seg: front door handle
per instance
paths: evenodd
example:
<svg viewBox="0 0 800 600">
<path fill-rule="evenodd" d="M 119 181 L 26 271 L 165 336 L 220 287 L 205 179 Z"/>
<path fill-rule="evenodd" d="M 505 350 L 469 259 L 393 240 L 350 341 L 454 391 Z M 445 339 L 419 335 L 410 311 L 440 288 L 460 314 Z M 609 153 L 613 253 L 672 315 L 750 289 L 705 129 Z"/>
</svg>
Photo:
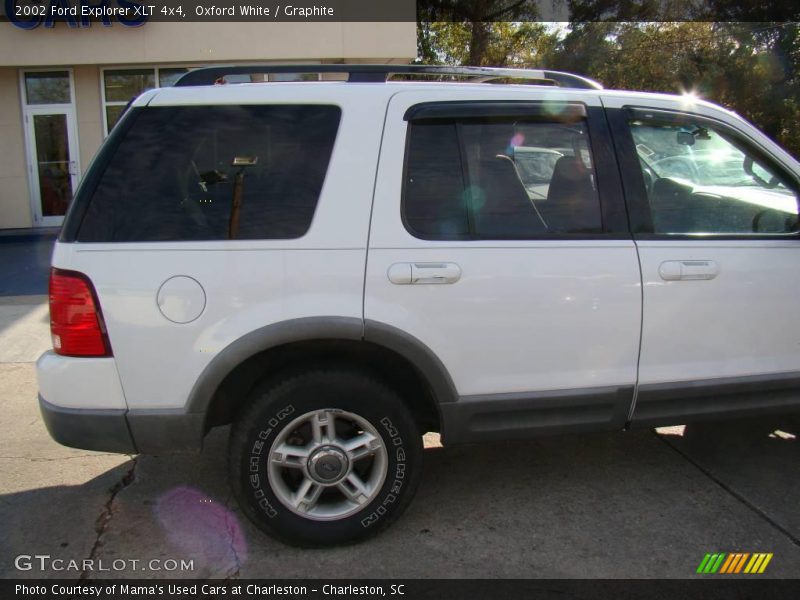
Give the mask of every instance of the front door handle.
<svg viewBox="0 0 800 600">
<path fill-rule="evenodd" d="M 712 260 L 677 260 L 662 262 L 659 268 L 659 274 L 662 279 L 666 281 L 691 280 L 710 280 L 715 278 L 720 272 L 720 268 L 719 264 Z"/>
<path fill-rule="evenodd" d="M 439 263 L 415 262 L 413 263 L 396 263 L 390 266 L 387 272 L 387 276 L 392 283 L 400 285 L 417 284 L 454 284 L 461 278 L 461 269 L 456 263 Z"/>
</svg>

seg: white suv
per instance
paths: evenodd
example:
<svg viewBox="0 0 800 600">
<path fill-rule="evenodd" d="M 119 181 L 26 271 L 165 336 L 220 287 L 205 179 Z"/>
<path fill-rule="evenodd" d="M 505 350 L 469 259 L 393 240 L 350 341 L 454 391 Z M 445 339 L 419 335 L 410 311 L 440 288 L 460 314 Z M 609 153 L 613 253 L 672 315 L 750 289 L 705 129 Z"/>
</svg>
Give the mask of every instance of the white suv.
<svg viewBox="0 0 800 600">
<path fill-rule="evenodd" d="M 444 444 L 526 438 L 541 434 L 645 427 L 725 414 L 757 414 L 800 407 L 800 344 L 794 323 L 800 294 L 799 165 L 791 156 L 736 114 L 691 97 L 610 91 L 585 78 L 556 72 L 366 66 L 252 66 L 200 68 L 174 86 L 138 96 L 100 150 L 73 201 L 54 252 L 50 296 L 54 348 L 38 360 L 41 410 L 53 439 L 72 447 L 128 453 L 198 450 L 208 429 L 230 423 L 230 482 L 246 514 L 263 530 L 301 546 L 361 539 L 387 525 L 409 503 L 420 477 L 423 431 L 440 431 Z M 251 73 L 348 71 L 349 81 L 212 85 Z M 526 85 L 486 84 L 499 78 L 525 80 Z M 411 81 L 416 72 L 439 80 Z"/>
</svg>

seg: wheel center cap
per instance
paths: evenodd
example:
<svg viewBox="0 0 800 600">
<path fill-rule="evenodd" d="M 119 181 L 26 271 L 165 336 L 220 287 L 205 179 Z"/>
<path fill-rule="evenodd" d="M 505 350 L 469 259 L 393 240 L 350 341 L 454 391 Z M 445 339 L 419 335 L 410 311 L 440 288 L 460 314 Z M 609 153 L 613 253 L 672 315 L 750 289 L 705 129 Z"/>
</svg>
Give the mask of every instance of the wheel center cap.
<svg viewBox="0 0 800 600">
<path fill-rule="evenodd" d="M 317 481 L 324 484 L 331 484 L 336 482 L 346 474 L 349 464 L 346 454 L 340 449 L 334 446 L 323 446 L 312 453 L 308 460 L 307 465 L 309 474 Z"/>
</svg>

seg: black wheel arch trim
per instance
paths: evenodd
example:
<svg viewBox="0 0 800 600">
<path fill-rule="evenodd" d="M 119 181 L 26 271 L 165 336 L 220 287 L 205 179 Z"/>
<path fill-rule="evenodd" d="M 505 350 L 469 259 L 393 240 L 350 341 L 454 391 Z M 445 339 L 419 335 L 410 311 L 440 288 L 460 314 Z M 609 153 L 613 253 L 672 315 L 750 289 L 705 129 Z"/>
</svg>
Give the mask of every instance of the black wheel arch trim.
<svg viewBox="0 0 800 600">
<path fill-rule="evenodd" d="M 261 327 L 235 340 L 218 353 L 204 369 L 192 388 L 184 409 L 186 414 L 205 414 L 224 378 L 244 361 L 261 352 L 290 343 L 319 340 L 345 340 L 369 342 L 392 351 L 406 359 L 419 373 L 429 386 L 436 404 L 455 402 L 458 398 L 455 387 L 446 368 L 434 353 L 420 340 L 392 326 L 372 320 L 362 320 L 354 317 L 326 316 L 293 319 Z"/>
<path fill-rule="evenodd" d="M 291 319 L 275 323 L 258 328 L 233 341 L 214 356 L 196 380 L 185 405 L 185 413 L 205 413 L 218 389 L 227 375 L 243 362 L 259 353 L 285 344 L 304 341 L 341 339 L 357 341 L 363 339 L 364 326 L 362 320 L 354 317 L 328 316 Z"/>
<path fill-rule="evenodd" d="M 458 393 L 447 369 L 438 357 L 430 348 L 417 338 L 400 329 L 381 322 L 367 319 L 364 323 L 364 340 L 391 350 L 407 359 L 417 370 L 430 387 L 437 406 L 458 401 Z"/>
</svg>

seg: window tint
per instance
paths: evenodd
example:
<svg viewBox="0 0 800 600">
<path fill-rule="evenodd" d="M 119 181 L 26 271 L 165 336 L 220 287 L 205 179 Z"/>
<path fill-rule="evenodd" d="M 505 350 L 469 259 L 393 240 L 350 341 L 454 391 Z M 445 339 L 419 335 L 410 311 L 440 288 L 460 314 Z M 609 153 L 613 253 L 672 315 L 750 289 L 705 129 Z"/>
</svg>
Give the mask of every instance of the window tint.
<svg viewBox="0 0 800 600">
<path fill-rule="evenodd" d="M 654 234 L 777 234 L 798 231 L 798 195 L 788 187 L 776 170 L 765 163 L 739 141 L 721 129 L 712 128 L 704 121 L 696 121 L 676 116 L 675 120 L 649 116 L 630 120 L 630 127 L 644 178 Z"/>
<path fill-rule="evenodd" d="M 461 239 L 469 234 L 465 188 L 456 128 L 455 124 L 431 124 L 421 127 L 413 126 L 409 142 L 405 196 L 405 214 L 408 226 L 422 237 L 438 239 Z"/>
<path fill-rule="evenodd" d="M 115 241 L 119 242 L 242 239 L 283 239 L 300 237 L 308 230 L 324 180 L 338 127 L 340 110 L 333 106 L 199 106 L 149 108 L 140 110 L 103 174 L 95 190 L 78 234 L 78 240 L 88 242 Z"/>
<path fill-rule="evenodd" d="M 520 239 L 540 237 L 550 234 L 597 233 L 602 231 L 598 194 L 585 123 L 558 123 L 534 121 L 488 119 L 480 120 L 468 119 L 458 122 L 426 121 L 412 122 L 409 132 L 403 210 L 406 225 L 413 234 L 424 239 Z"/>
</svg>

